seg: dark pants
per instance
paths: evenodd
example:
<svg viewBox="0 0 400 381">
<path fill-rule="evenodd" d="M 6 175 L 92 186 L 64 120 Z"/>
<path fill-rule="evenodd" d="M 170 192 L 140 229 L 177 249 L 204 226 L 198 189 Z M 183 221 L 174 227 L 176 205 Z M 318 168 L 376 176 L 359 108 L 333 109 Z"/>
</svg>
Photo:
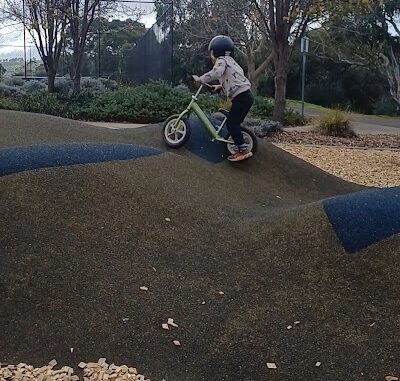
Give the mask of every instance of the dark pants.
<svg viewBox="0 0 400 381">
<path fill-rule="evenodd" d="M 254 98 L 250 90 L 241 93 L 235 97 L 232 101 L 232 107 L 227 118 L 226 126 L 229 132 L 235 143 L 239 148 L 243 148 L 245 144 L 243 138 L 241 130 L 241 125 L 249 112 L 254 102 Z"/>
</svg>

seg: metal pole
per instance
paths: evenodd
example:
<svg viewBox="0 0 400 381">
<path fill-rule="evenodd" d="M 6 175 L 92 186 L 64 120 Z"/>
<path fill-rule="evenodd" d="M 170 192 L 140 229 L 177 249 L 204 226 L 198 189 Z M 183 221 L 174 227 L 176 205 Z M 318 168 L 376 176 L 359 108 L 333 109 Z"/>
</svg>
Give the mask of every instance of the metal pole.
<svg viewBox="0 0 400 381">
<path fill-rule="evenodd" d="M 31 78 L 33 73 L 32 72 L 32 46 L 30 46 L 30 76 Z"/>
<path fill-rule="evenodd" d="M 174 56 L 174 12 L 174 1 L 172 0 L 171 5 L 171 85 L 173 85 L 174 81 L 174 60 L 173 62 Z"/>
<path fill-rule="evenodd" d="M 27 61 L 26 42 L 26 27 L 25 4 L 25 0 L 23 0 L 22 3 L 23 10 L 22 8 L 23 16 L 23 30 L 24 48 L 24 77 L 27 78 Z"/>
<path fill-rule="evenodd" d="M 101 75 L 101 22 L 100 18 L 101 14 L 101 9 L 100 7 L 101 1 L 99 1 L 98 6 L 98 76 L 100 79 Z"/>
<path fill-rule="evenodd" d="M 303 61 L 302 80 L 302 118 L 304 118 L 305 112 L 305 87 L 306 69 L 306 54 L 304 51 L 303 56 Z"/>
</svg>

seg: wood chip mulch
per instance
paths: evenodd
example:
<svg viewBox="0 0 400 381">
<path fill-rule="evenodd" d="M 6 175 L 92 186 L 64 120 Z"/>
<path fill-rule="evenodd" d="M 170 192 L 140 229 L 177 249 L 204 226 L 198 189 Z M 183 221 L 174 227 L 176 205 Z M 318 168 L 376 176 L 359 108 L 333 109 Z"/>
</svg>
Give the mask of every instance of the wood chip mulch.
<svg viewBox="0 0 400 381">
<path fill-rule="evenodd" d="M 333 146 L 340 147 L 363 148 L 388 149 L 400 149 L 400 136 L 388 135 L 364 135 L 353 138 L 346 138 L 325 136 L 310 132 L 288 131 L 281 132 L 268 135 L 265 139 L 270 142 L 274 143 L 293 144 L 297 144 L 319 146 Z"/>
</svg>

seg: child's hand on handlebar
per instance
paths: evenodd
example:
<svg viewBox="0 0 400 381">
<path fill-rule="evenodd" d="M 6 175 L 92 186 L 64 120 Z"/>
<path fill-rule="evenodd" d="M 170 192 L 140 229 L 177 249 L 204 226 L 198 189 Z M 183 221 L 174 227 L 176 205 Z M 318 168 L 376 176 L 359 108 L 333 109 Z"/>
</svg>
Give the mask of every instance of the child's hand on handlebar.
<svg viewBox="0 0 400 381">
<path fill-rule="evenodd" d="M 223 89 L 222 85 L 214 85 L 212 86 L 213 88 L 213 93 L 216 93 L 222 90 Z"/>
<path fill-rule="evenodd" d="M 199 76 L 195 75 L 192 75 L 193 80 L 198 84 L 201 84 L 202 82 Z"/>
</svg>

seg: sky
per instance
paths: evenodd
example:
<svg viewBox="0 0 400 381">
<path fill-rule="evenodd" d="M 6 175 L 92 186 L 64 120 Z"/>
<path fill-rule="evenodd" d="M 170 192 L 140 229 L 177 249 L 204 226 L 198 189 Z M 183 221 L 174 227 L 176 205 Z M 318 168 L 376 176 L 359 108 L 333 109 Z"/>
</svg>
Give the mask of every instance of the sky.
<svg viewBox="0 0 400 381">
<path fill-rule="evenodd" d="M 24 56 L 23 44 L 24 44 L 22 25 L 16 25 L 9 27 L 0 24 L 0 59 L 21 58 Z M 147 13 L 147 14 L 141 17 L 140 21 L 144 23 L 147 27 L 151 27 L 155 21 L 155 14 L 152 12 L 153 6 L 152 4 L 139 4 L 140 9 Z M 27 49 L 27 59 L 29 59 L 31 54 L 33 58 L 39 58 L 39 55 L 29 34 L 30 33 L 26 33 Z M 122 19 L 125 17 L 121 14 L 118 14 L 118 18 Z M 11 46 L 3 46 L 5 45 L 13 45 Z"/>
</svg>

